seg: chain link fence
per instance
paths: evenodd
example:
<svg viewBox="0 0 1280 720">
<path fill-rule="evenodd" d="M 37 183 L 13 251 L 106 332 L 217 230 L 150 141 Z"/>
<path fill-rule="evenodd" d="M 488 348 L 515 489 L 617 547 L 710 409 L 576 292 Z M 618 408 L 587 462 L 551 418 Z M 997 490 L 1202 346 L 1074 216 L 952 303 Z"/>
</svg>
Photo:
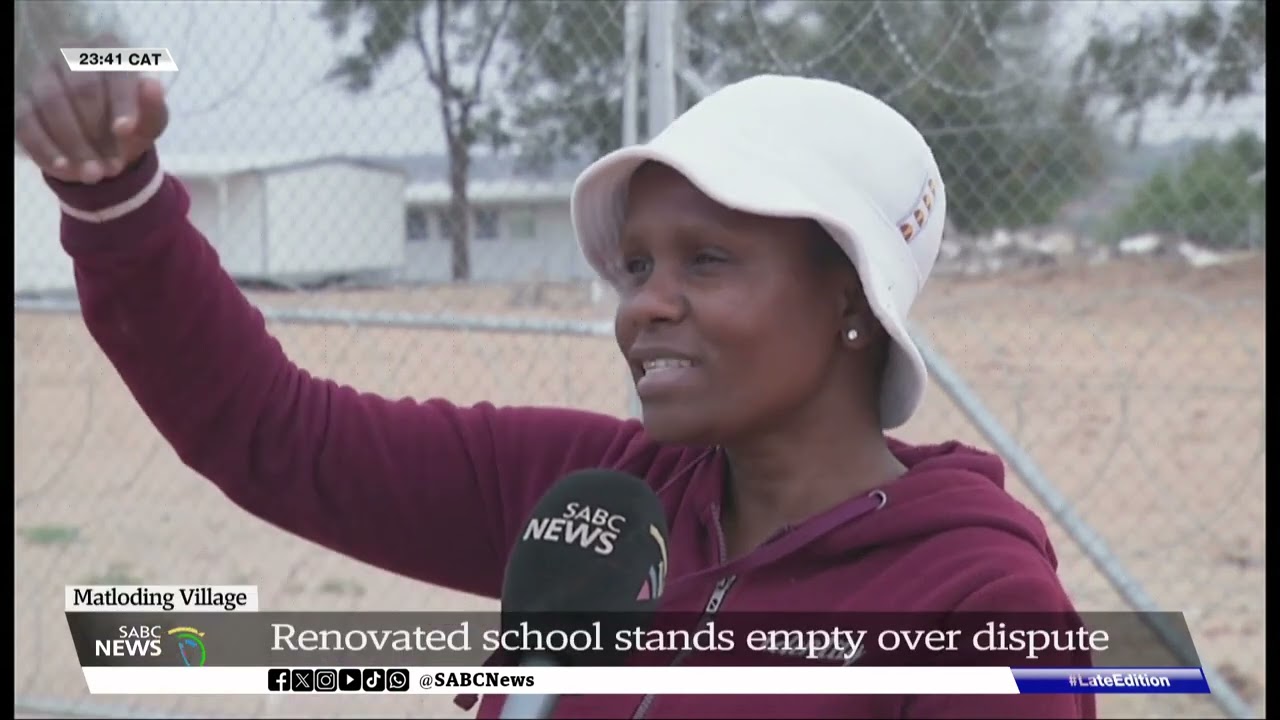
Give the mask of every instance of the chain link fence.
<svg viewBox="0 0 1280 720">
<path fill-rule="evenodd" d="M 191 189 L 192 215 L 300 366 L 375 393 L 566 405 L 626 415 L 630 394 L 611 339 L 609 298 L 593 286 L 568 224 L 568 192 L 575 174 L 599 153 L 641 138 L 714 87 L 759 72 L 802 73 L 847 81 L 887 99 L 915 121 L 933 145 L 948 182 L 952 225 L 936 277 L 914 310 L 937 380 L 924 409 L 901 436 L 916 441 L 960 440 L 998 448 L 1011 462 L 1011 488 L 1050 523 L 1063 577 L 1083 610 L 1123 610 L 1145 603 L 1186 613 L 1219 699 L 1106 696 L 1101 709 L 1109 716 L 1183 717 L 1264 712 L 1264 490 L 1265 12 L 1262 2 L 1108 4 L 1032 2 L 526 2 L 481 3 L 17 3 L 15 81 L 64 37 L 110 29 L 131 45 L 168 46 L 181 71 L 167 77 L 172 120 L 160 147 L 167 167 Z M 75 311 L 72 270 L 57 244 L 58 209 L 27 162 L 15 155 L 16 713 L 131 717 L 352 715 L 467 716 L 442 698 L 170 697 L 88 698 L 59 608 L 66 583 L 255 583 L 273 608 L 402 610 L 475 608 L 475 600 L 389 576 L 262 526 L 190 473 L 156 434 L 90 340 Z"/>
<path fill-rule="evenodd" d="M 956 437 L 997 448 L 1010 464 L 1013 491 L 1050 522 L 1063 577 L 1079 606 L 1091 610 L 1166 609 L 1186 612 L 1216 698 L 1102 697 L 1101 712 L 1116 718 L 1263 714 L 1264 481 L 1265 9 L 1261 2 L 1130 3 L 970 2 L 740 2 L 713 0 L 670 5 L 662 22 L 673 27 L 676 111 L 726 83 L 759 73 L 801 74 L 843 81 L 883 98 L 916 122 L 933 147 L 948 185 L 950 225 L 937 275 L 914 311 L 919 335 L 930 343 L 935 397 L 902 434 L 920 442 Z"/>
</svg>

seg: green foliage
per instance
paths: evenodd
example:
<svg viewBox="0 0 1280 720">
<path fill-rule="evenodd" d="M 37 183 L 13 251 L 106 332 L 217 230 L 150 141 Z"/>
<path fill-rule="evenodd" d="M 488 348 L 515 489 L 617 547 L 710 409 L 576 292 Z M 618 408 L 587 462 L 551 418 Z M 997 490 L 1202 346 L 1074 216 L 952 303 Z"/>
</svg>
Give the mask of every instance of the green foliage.
<svg viewBox="0 0 1280 720">
<path fill-rule="evenodd" d="M 422 15 L 426 5 L 425 0 L 327 0 L 320 6 L 320 14 L 335 37 L 345 37 L 351 30 L 358 17 L 366 21 L 360 50 L 341 56 L 330 73 L 328 78 L 339 80 L 350 92 L 364 92 L 371 88 L 377 71 L 405 45 L 413 42 L 415 33 L 421 30 Z"/>
<path fill-rule="evenodd" d="M 1053 57 L 1060 4 L 1035 0 L 924 1 L 895 3 L 830 2 L 825 0 L 689 0 L 681 5 L 680 57 L 693 74 L 714 88 L 765 71 L 798 74 L 843 81 L 885 99 L 917 124 L 933 146 L 948 183 L 950 219 L 960 230 L 974 233 L 1046 224 L 1101 176 L 1109 142 L 1095 125 L 1101 100 L 1118 100 L 1119 111 L 1137 117 L 1156 99 L 1181 103 L 1195 96 L 1223 102 L 1254 92 L 1265 62 L 1265 6 L 1258 0 L 1218 3 L 1143 14 L 1136 23 L 1097 25 L 1080 58 Z M 361 48 L 335 64 L 333 75 L 355 92 L 369 88 L 379 70 L 402 49 L 417 52 L 441 101 L 441 114 L 455 181 L 464 181 L 472 148 L 482 143 L 511 149 L 527 170 L 544 170 L 561 159 L 580 165 L 622 144 L 625 65 L 623 0 L 486 2 L 481 0 L 325 0 L 322 11 L 337 38 L 362 21 Z M 638 82 L 637 135 L 648 138 L 644 72 Z M 465 184 L 455 184 L 456 233 L 465 234 Z M 698 100 L 688 83 L 679 83 L 684 108 Z M 1250 194 L 1225 191 L 1228 210 Z M 643 39 L 638 48 L 639 68 L 647 68 Z M 503 52 L 489 55 L 498 34 Z M 1203 190 L 1199 204 L 1219 197 Z M 1218 177 L 1235 177 L 1218 167 Z"/>
<path fill-rule="evenodd" d="M 360 25 L 360 49 L 340 56 L 327 77 L 342 83 L 351 93 L 370 90 L 378 73 L 401 52 L 406 50 L 416 55 L 423 65 L 425 81 L 433 88 L 438 99 L 444 133 L 451 146 L 470 147 L 483 140 L 500 140 L 495 119 L 497 92 L 489 91 L 484 83 L 498 40 L 502 36 L 513 3 L 509 0 L 499 2 L 484 0 L 323 0 L 319 14 L 335 38 L 343 38 Z"/>
<path fill-rule="evenodd" d="M 39 546 L 58 546 L 71 544 L 81 540 L 81 528 L 74 526 L 51 524 L 28 527 L 18 529 L 17 534 L 29 544 Z"/>
<path fill-rule="evenodd" d="M 539 171 L 559 159 L 592 159 L 618 147 L 622 141 L 622 116 L 624 77 L 623 1 L 617 0 L 558 2 L 543 0 L 524 0 L 516 4 L 506 36 L 517 48 L 520 61 L 507 80 L 507 95 L 516 103 L 510 122 L 519 159 L 526 170 Z M 638 84 L 643 105 L 645 85 Z"/>
<path fill-rule="evenodd" d="M 1265 245 L 1265 184 L 1252 179 L 1265 167 L 1265 143 L 1253 133 L 1243 131 L 1227 142 L 1207 142 L 1198 146 L 1186 161 L 1160 170 L 1138 189 L 1130 203 L 1115 215 L 1107 234 L 1112 241 L 1142 233 L 1160 233 L 1183 237 L 1211 247 L 1230 248 Z"/>
<path fill-rule="evenodd" d="M 1076 82 L 1091 89 L 1087 100 L 1110 100 L 1116 103 L 1116 115 L 1134 118 L 1130 141 L 1135 146 L 1140 140 L 1146 110 L 1153 102 L 1164 101 L 1181 108 L 1191 98 L 1224 103 L 1265 91 L 1266 42 L 1265 37 L 1266 12 L 1264 0 L 1237 0 L 1233 2 L 1202 0 L 1193 12 L 1185 12 L 1186 4 L 1168 3 L 1163 13 L 1143 16 L 1137 23 L 1121 27 L 1095 26 L 1085 51 L 1076 59 L 1072 72 Z"/>
</svg>

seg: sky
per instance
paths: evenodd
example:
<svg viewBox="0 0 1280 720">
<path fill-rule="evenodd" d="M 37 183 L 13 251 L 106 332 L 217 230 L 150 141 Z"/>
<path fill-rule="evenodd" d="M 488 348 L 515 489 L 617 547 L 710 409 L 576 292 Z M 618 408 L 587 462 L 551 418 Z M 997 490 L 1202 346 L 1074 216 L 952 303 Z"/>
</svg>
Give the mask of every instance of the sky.
<svg viewBox="0 0 1280 720">
<path fill-rule="evenodd" d="M 386 155 L 440 151 L 442 140 L 435 104 L 417 58 L 407 53 L 393 62 L 368 94 L 355 96 L 322 79 L 341 49 L 352 47 L 354 35 L 344 43 L 334 39 L 318 18 L 316 2 L 180 1 L 116 2 L 95 0 L 94 8 L 123 27 L 134 46 L 168 46 L 180 71 L 161 78 L 170 84 L 171 125 L 161 144 L 167 151 L 209 153 L 299 152 Z M 1260 97 L 1225 108 L 1190 108 L 1178 112 L 1156 109 L 1147 127 L 1147 139 L 1158 143 L 1191 135 L 1225 135 L 1244 125 L 1263 133 L 1265 98 Z M 1063 57 L 1083 39 L 1091 21 L 1122 22 L 1137 13 L 1169 6 L 1167 2 L 1079 2 L 1071 8 L 1071 15 L 1058 23 L 1054 45 Z M 621 27 L 592 29 L 596 32 L 622 32 Z"/>
</svg>

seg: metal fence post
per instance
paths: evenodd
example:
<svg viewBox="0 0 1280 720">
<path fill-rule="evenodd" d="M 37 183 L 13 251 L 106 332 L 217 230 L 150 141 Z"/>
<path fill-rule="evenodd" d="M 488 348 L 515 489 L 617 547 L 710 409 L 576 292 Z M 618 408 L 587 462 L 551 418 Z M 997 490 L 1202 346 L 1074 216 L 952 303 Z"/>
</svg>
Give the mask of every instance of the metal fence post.
<svg viewBox="0 0 1280 720">
<path fill-rule="evenodd" d="M 656 0 L 643 4 L 647 22 L 646 40 L 647 44 L 646 78 L 647 82 L 647 136 L 651 138 L 672 122 L 678 114 L 676 90 L 676 25 L 678 8 L 675 0 Z M 639 417 L 641 413 L 640 403 L 633 386 L 629 381 L 628 386 L 629 411 L 633 417 Z M 629 144 L 635 140 L 624 137 L 624 144 Z M 624 118 L 624 134 L 628 124 Z M 628 12 L 627 17 L 629 23 L 632 17 Z M 633 37 L 628 31 L 628 42 Z M 628 10 L 634 3 L 628 3 Z"/>
<path fill-rule="evenodd" d="M 1046 475 L 1030 455 L 985 406 L 980 398 L 918 328 L 911 326 L 910 331 L 925 361 L 932 382 L 937 384 L 1039 500 L 1134 612 L 1142 613 L 1144 620 L 1168 648 L 1188 667 L 1200 665 L 1216 703 L 1232 718 L 1247 719 L 1255 716 L 1249 705 L 1213 667 L 1198 659 L 1194 648 L 1186 647 L 1178 633 L 1161 621 L 1156 603 L 1132 574 L 1128 573 L 1106 543 L 1074 509 L 1069 501 Z"/>
</svg>

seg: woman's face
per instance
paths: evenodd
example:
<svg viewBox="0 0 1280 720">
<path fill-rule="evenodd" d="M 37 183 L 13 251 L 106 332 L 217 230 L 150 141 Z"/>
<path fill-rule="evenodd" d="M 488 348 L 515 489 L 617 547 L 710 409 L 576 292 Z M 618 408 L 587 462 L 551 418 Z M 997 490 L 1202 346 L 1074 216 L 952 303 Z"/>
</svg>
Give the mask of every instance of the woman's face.
<svg viewBox="0 0 1280 720">
<path fill-rule="evenodd" d="M 630 364 L 648 433 L 663 442 L 720 445 L 770 431 L 803 413 L 837 375 L 845 306 L 839 273 L 822 271 L 815 259 L 813 224 L 803 220 L 762 218 L 731 210 L 708 198 L 682 176 L 664 165 L 646 164 L 632 178 L 621 244 L 627 277 L 621 293 L 615 328 L 619 347 Z"/>
</svg>

